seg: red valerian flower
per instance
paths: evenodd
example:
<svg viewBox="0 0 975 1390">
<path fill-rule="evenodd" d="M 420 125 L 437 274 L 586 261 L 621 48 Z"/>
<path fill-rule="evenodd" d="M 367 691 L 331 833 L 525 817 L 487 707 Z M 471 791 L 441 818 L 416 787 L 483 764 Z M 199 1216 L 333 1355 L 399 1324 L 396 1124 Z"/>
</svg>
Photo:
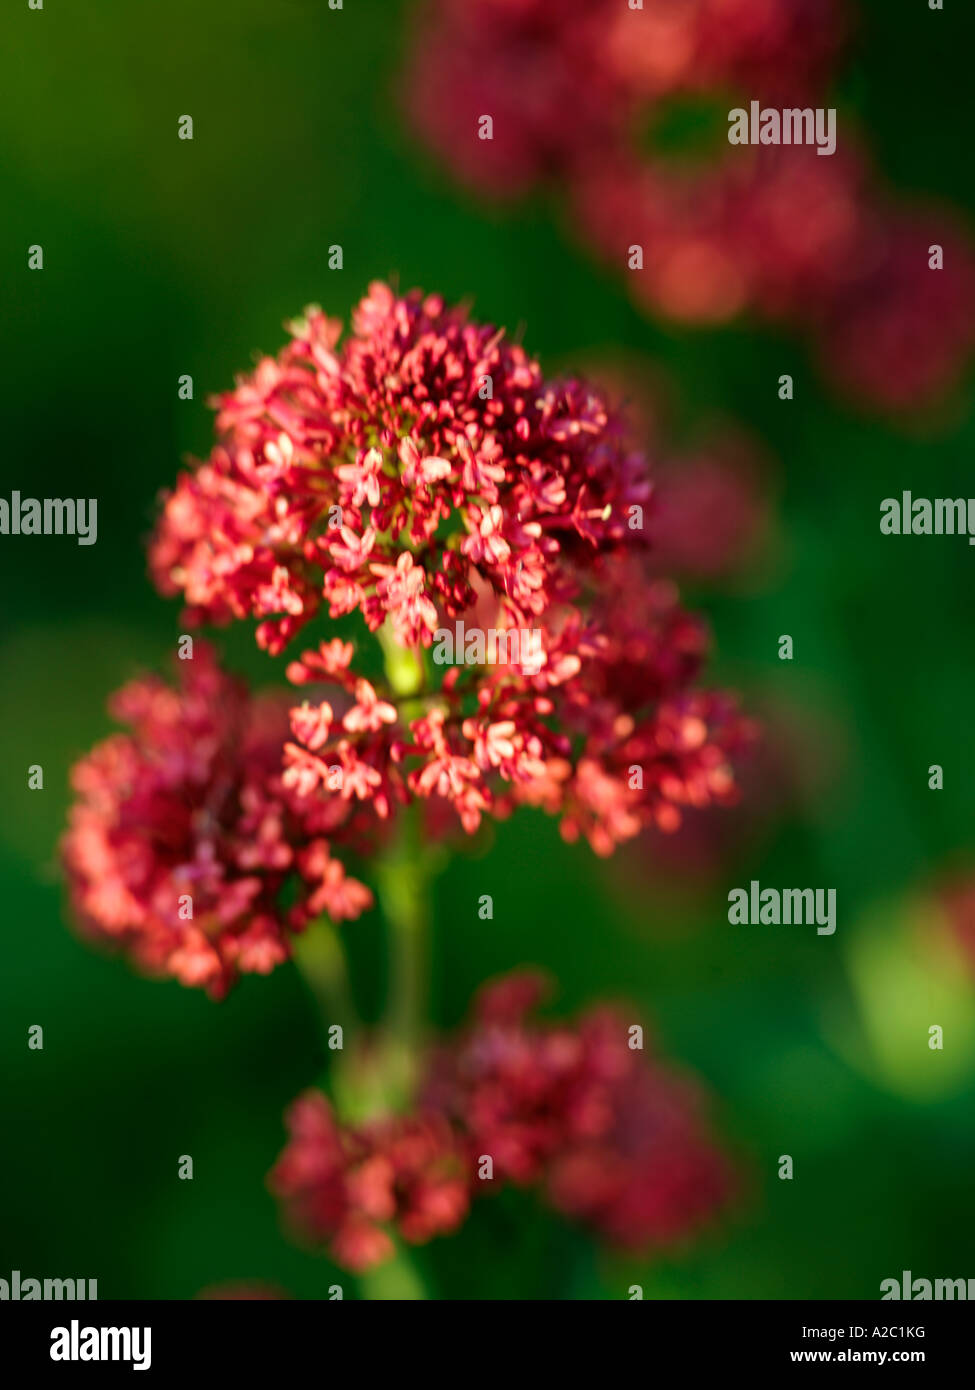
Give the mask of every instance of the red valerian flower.
<svg viewBox="0 0 975 1390">
<path fill-rule="evenodd" d="M 307 1092 L 288 1111 L 289 1140 L 268 1180 L 298 1238 L 325 1246 L 336 1262 L 352 1270 L 365 1270 L 393 1254 L 392 1231 L 411 1244 L 456 1230 L 467 1217 L 470 1201 L 508 1183 L 536 1189 L 555 1210 L 580 1221 L 615 1248 L 647 1253 L 686 1240 L 724 1209 L 737 1189 L 732 1164 L 709 1133 L 697 1088 L 667 1065 L 630 1044 L 635 1030 L 618 1010 L 594 1009 L 572 1024 L 541 1021 L 530 1016 L 547 989 L 543 976 L 520 970 L 483 988 L 468 1023 L 455 1035 L 443 1038 L 428 1054 L 415 1110 L 408 1116 L 385 1116 L 365 1125 L 341 1125 L 321 1092 Z"/>
<path fill-rule="evenodd" d="M 573 226 L 596 252 L 621 271 L 633 302 L 655 315 L 693 324 L 721 324 L 747 312 L 807 334 L 832 382 L 861 404 L 887 411 L 925 408 L 953 389 L 975 341 L 975 251 L 947 217 L 898 207 L 883 190 L 869 156 L 846 135 L 827 157 L 814 144 L 728 146 L 726 117 L 754 102 L 768 109 L 810 110 L 831 106 L 829 88 L 850 25 L 846 0 L 654 0 L 635 10 L 617 0 L 429 0 L 406 81 L 406 100 L 422 136 L 461 180 L 490 195 L 516 195 L 545 179 L 567 194 Z M 704 122 L 713 126 L 710 150 L 668 148 L 668 129 Z M 928 264 L 934 246 L 944 248 L 940 268 Z"/>
<path fill-rule="evenodd" d="M 283 1203 L 290 1225 L 302 1239 L 325 1245 L 338 1264 L 357 1272 L 385 1261 L 394 1251 L 390 1228 L 409 1244 L 422 1244 L 437 1235 L 450 1233 L 463 1223 L 469 1208 L 469 1185 L 464 1157 L 448 1125 L 439 1116 L 389 1117 L 356 1127 L 339 1125 L 322 1093 L 311 1091 L 295 1100 L 288 1113 L 289 1141 L 268 1179 L 270 1188 Z"/>
<path fill-rule="evenodd" d="M 873 234 L 859 245 L 847 264 L 844 291 L 824 299 L 816 328 L 815 346 L 823 369 L 845 393 L 893 411 L 936 400 L 959 376 L 975 340 L 975 257 L 968 237 L 946 213 L 893 209 L 876 215 Z M 941 259 L 940 268 L 932 268 L 932 259 Z"/>
<path fill-rule="evenodd" d="M 639 10 L 615 0 L 428 0 L 419 23 L 405 85 L 405 100 L 423 137 L 460 179 L 478 189 L 503 196 L 521 192 L 542 178 L 564 178 L 579 164 L 629 140 L 639 111 L 670 98 L 740 88 L 773 104 L 779 98 L 791 105 L 819 90 L 832 69 L 846 36 L 846 8 L 841 0 L 650 0 Z M 486 114 L 492 117 L 491 139 L 480 138 L 480 123 Z"/>
<path fill-rule="evenodd" d="M 175 690 L 153 675 L 131 682 L 112 699 L 110 709 L 132 732 L 110 736 L 76 765 L 71 780 L 77 796 L 62 847 L 73 905 L 86 935 L 122 946 L 141 969 L 205 988 L 214 998 L 223 996 L 240 973 L 267 973 L 289 955 L 289 936 L 324 910 L 338 920 L 358 916 L 372 902 L 371 893 L 330 856 L 330 837 L 344 829 L 284 786 L 281 774 L 282 749 L 287 735 L 287 701 L 279 696 L 248 697 L 241 685 L 218 668 L 209 649 L 198 643 L 193 658 L 179 662 L 179 685 Z"/>
<path fill-rule="evenodd" d="M 714 894 L 719 882 L 743 862 L 756 860 L 783 821 L 822 813 L 824 798 L 843 778 L 850 758 L 849 731 L 835 714 L 812 703 L 795 701 L 776 688 L 763 691 L 753 688 L 749 696 L 762 732 L 740 774 L 741 802 L 735 817 L 723 816 L 716 807 L 687 818 L 675 835 L 650 830 L 631 846 L 620 867 L 634 893 L 653 902 L 657 893 L 672 910 L 675 892 L 679 899 Z"/>
<path fill-rule="evenodd" d="M 465 1140 L 473 1165 L 490 1155 L 496 1179 L 538 1186 L 555 1209 L 584 1222 L 611 1245 L 642 1251 L 657 1249 L 689 1236 L 725 1206 L 735 1188 L 731 1164 L 709 1135 L 696 1088 L 669 1067 L 631 1044 L 635 1029 L 618 1010 L 594 1009 L 573 1023 L 540 1021 L 530 1015 L 548 990 L 544 976 L 522 970 L 482 988 L 470 1022 L 457 1039 L 438 1049 L 431 1066 L 425 1102 L 450 1116 Z M 491 1183 L 477 1182 L 479 1190 L 490 1191 Z"/>
<path fill-rule="evenodd" d="M 388 621 L 402 645 L 430 647 L 440 614 L 457 617 L 473 603 L 480 588 L 497 594 L 509 621 L 526 619 L 575 589 L 565 563 L 590 570 L 601 551 L 626 540 L 629 508 L 646 504 L 650 492 L 642 462 L 599 397 L 580 382 L 548 383 L 521 347 L 506 342 L 504 333 L 417 291 L 401 297 L 377 282 L 353 314 L 353 333 L 339 350 L 340 325 L 311 308 L 276 361 L 264 358 L 253 375 L 219 400 L 218 443 L 209 461 L 181 478 L 166 503 L 150 552 L 151 573 L 164 594 L 183 593 L 192 615 L 215 622 L 251 614 L 264 619 L 258 640 L 276 653 L 326 600 L 332 617 L 359 610 L 372 632 Z"/>
<path fill-rule="evenodd" d="M 862 240 L 876 229 L 867 198 L 868 177 L 863 159 L 843 146 L 826 159 L 811 146 L 761 146 L 753 148 L 728 147 L 718 158 L 686 164 L 620 147 L 577 167 L 569 191 L 575 224 L 600 255 L 625 271 L 628 291 L 639 306 L 669 319 L 700 324 L 722 324 L 749 310 L 776 321 L 807 325 L 815 318 L 824 296 L 835 297 L 847 283 L 854 258 L 860 256 Z M 631 247 L 640 247 L 642 266 L 631 266 Z"/>
<path fill-rule="evenodd" d="M 334 637 L 289 663 L 288 676 L 310 696 L 293 712 L 283 785 L 332 820 L 373 816 L 380 823 L 415 799 L 445 801 L 469 834 L 486 814 L 503 815 L 526 801 L 559 816 L 568 839 L 584 835 L 601 855 L 648 824 L 675 829 L 685 808 L 735 800 L 731 760 L 748 742 L 750 730 L 725 697 L 691 691 L 708 648 L 702 623 L 681 611 L 673 585 L 650 582 L 645 517 L 653 502 L 644 460 L 599 392 L 580 380 L 546 381 L 536 361 L 496 329 L 417 291 L 401 296 L 376 283 L 354 313 L 352 335 L 340 346 L 339 325 L 310 309 L 276 362 L 267 358 L 220 403 L 217 446 L 208 462 L 182 477 L 166 503 L 151 553 L 152 571 L 164 592 L 182 591 L 195 618 L 259 617 L 258 641 L 277 653 L 325 602 L 332 617 L 357 612 L 367 627 L 412 656 L 417 679 L 408 698 L 354 669 L 355 648 Z"/>
<path fill-rule="evenodd" d="M 827 376 L 852 399 L 889 411 L 924 407 L 953 387 L 975 340 L 975 259 L 969 239 L 943 211 L 902 208 L 880 192 L 863 154 L 841 146 L 830 159 L 818 159 L 815 147 L 780 147 L 738 150 L 714 164 L 685 169 L 623 151 L 590 162 L 576 172 L 571 192 L 575 224 L 609 262 L 624 268 L 632 245 L 641 247 L 643 268 L 627 271 L 627 287 L 638 304 L 666 317 L 695 323 L 724 323 L 747 310 L 807 334 Z M 940 248 L 940 267 L 931 265 Z"/>
</svg>

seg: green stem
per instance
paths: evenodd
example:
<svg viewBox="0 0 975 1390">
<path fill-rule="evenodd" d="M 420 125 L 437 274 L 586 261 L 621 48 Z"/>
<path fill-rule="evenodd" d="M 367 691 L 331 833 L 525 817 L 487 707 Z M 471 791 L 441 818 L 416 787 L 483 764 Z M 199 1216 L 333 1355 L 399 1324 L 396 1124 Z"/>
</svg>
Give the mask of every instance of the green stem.
<svg viewBox="0 0 975 1390">
<path fill-rule="evenodd" d="M 415 811 L 402 814 L 401 837 L 383 861 L 379 873 L 379 897 L 389 929 L 389 974 L 390 982 L 388 1023 L 394 1071 L 397 1057 L 408 1096 L 414 1082 L 423 1039 L 428 997 L 429 938 L 429 886 L 433 868 L 431 851 L 421 843 Z M 402 647 L 396 640 L 389 621 L 379 631 L 387 679 L 393 692 L 404 701 L 402 712 L 404 719 L 423 708 L 418 696 L 424 684 L 424 668 L 421 650 Z"/>
<path fill-rule="evenodd" d="M 396 1252 L 390 1259 L 359 1276 L 359 1286 L 364 1298 L 371 1301 L 421 1301 L 427 1298 L 424 1282 L 411 1255 L 403 1245 L 397 1242 Z"/>
<path fill-rule="evenodd" d="M 337 931 L 330 921 L 323 917 L 310 925 L 303 934 L 294 940 L 293 955 L 297 966 L 316 1002 L 327 1040 L 329 1028 L 337 1024 L 343 1028 L 343 1041 L 347 1032 L 356 1028 L 356 1020 L 349 982 L 344 949 Z"/>
<path fill-rule="evenodd" d="M 424 665 L 419 651 L 401 646 L 395 639 L 390 623 L 387 621 L 380 629 L 378 635 L 384 658 L 385 673 L 392 692 L 399 697 L 417 697 L 424 684 Z"/>
<path fill-rule="evenodd" d="M 400 839 L 377 866 L 378 894 L 389 929 L 389 1005 L 383 1040 L 377 1052 L 355 1049 L 330 1078 L 339 1113 L 360 1118 L 410 1107 L 419 1073 L 427 1007 L 429 884 L 433 866 L 432 852 L 420 843 L 415 815 L 404 813 Z M 354 1020 L 342 944 L 332 924 L 322 919 L 295 942 L 294 957 L 316 1000 L 326 1031 L 337 1022 L 345 1030 Z M 380 1266 L 360 1276 L 360 1289 L 367 1300 L 425 1300 L 425 1285 L 408 1250 L 395 1238 L 395 1254 Z M 420 655 L 397 645 L 387 624 L 380 634 L 388 680 L 394 693 L 405 700 L 403 717 L 423 707 L 417 697 L 423 685 L 423 663 Z"/>
<path fill-rule="evenodd" d="M 417 842 L 415 822 L 407 811 L 400 841 L 379 869 L 379 897 L 389 929 L 389 999 L 387 1021 L 390 1037 L 414 1065 L 423 1042 L 428 999 L 429 937 L 429 886 L 431 866 L 429 853 Z"/>
</svg>

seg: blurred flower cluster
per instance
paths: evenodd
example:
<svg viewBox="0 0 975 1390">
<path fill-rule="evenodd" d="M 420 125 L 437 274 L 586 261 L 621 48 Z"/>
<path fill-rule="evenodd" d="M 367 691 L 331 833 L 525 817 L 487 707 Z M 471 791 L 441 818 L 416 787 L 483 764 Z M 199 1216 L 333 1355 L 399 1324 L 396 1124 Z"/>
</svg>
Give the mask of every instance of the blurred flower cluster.
<svg viewBox="0 0 975 1390">
<path fill-rule="evenodd" d="M 952 388 L 972 346 L 975 320 L 975 257 L 968 237 L 945 211 L 904 205 L 887 192 L 843 109 L 839 147 L 825 159 L 811 145 L 728 145 L 728 113 L 756 101 L 766 107 L 812 108 L 826 106 L 853 19 L 846 0 L 651 0 L 637 9 L 618 0 L 426 0 L 405 81 L 407 102 L 422 136 L 461 180 L 487 195 L 511 197 L 543 181 L 562 190 L 575 228 L 615 268 L 631 267 L 630 248 L 640 247 L 643 265 L 625 273 L 628 290 L 641 309 L 681 322 L 719 325 L 747 312 L 804 334 L 833 384 L 859 403 L 884 410 L 924 407 Z M 930 267 L 933 247 L 941 247 L 942 269 Z M 492 119 L 491 138 L 479 138 L 484 117 Z"/>
<path fill-rule="evenodd" d="M 710 1136 L 697 1088 L 668 1066 L 630 1043 L 635 1031 L 618 1010 L 594 1009 L 569 1024 L 539 1020 L 533 1013 L 548 988 L 543 976 L 522 970 L 482 988 L 468 1024 L 431 1050 L 415 1111 L 355 1125 L 342 1124 L 321 1092 L 311 1091 L 296 1099 L 288 1114 L 289 1140 L 268 1180 L 298 1237 L 325 1247 L 338 1264 L 360 1271 L 390 1258 L 395 1248 L 391 1232 L 410 1245 L 456 1230 L 467 1217 L 472 1197 L 497 1191 L 506 1184 L 535 1189 L 554 1210 L 585 1225 L 614 1248 L 644 1253 L 671 1246 L 694 1233 L 723 1208 L 736 1188 L 732 1165 Z"/>
<path fill-rule="evenodd" d="M 336 832 L 322 806 L 298 797 L 282 777 L 282 754 L 288 727 L 288 701 L 284 694 L 249 696 L 243 684 L 220 670 L 210 649 L 198 641 L 192 659 L 179 662 L 179 686 L 174 689 L 154 675 L 134 680 L 113 697 L 109 708 L 132 732 L 109 736 L 74 767 L 71 781 L 77 797 L 61 847 L 75 913 L 89 937 L 122 946 L 144 972 L 172 977 L 221 998 L 239 973 L 267 973 L 288 956 L 288 934 L 326 911 L 335 922 L 359 915 L 373 900 L 368 888 L 348 876 L 327 849 Z"/>
</svg>

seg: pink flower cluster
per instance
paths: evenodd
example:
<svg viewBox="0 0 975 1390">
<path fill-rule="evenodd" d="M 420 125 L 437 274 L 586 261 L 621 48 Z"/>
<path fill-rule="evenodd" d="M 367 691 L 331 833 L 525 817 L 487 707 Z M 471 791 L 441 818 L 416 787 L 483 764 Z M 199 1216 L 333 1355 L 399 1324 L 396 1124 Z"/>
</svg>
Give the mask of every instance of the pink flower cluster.
<svg viewBox="0 0 975 1390">
<path fill-rule="evenodd" d="M 826 372 L 846 394 L 884 410 L 924 406 L 953 386 L 975 337 L 975 259 L 968 238 L 944 214 L 906 210 L 885 193 L 864 152 L 842 134 L 836 154 L 823 158 L 813 146 L 728 146 L 727 113 L 754 100 L 772 108 L 824 106 L 850 23 L 844 0 L 648 0 L 641 10 L 607 0 L 430 0 L 418 34 L 407 82 L 407 100 L 421 134 L 462 180 L 491 195 L 518 194 L 544 178 L 566 188 L 574 226 L 613 266 L 630 267 L 630 247 L 642 248 L 643 268 L 628 268 L 625 281 L 636 303 L 650 312 L 684 322 L 722 323 L 748 311 L 807 334 Z M 682 106 L 709 104 L 721 153 L 678 160 L 666 150 L 662 131 Z M 944 269 L 929 269 L 929 247 L 943 247 Z M 493 118 L 492 139 L 478 138 L 483 115 Z"/>
<path fill-rule="evenodd" d="M 449 1234 L 462 1224 L 469 1210 L 469 1185 L 462 1154 L 447 1124 L 438 1116 L 391 1117 L 356 1127 L 339 1125 L 323 1093 L 311 1090 L 297 1099 L 288 1111 L 289 1141 L 268 1179 L 272 1191 L 285 1203 L 289 1222 L 300 1238 L 326 1246 L 337 1263 L 356 1272 L 388 1260 L 394 1250 L 390 1227 L 407 1243 L 421 1244 L 439 1234 Z"/>
<path fill-rule="evenodd" d="M 351 335 L 339 347 L 340 325 L 310 309 L 277 359 L 266 358 L 219 403 L 219 442 L 207 462 L 181 477 L 166 503 L 151 549 L 151 570 L 162 592 L 183 594 L 196 620 L 256 616 L 259 643 L 276 653 L 326 605 L 332 620 L 354 614 L 417 662 L 417 688 L 406 699 L 358 664 L 355 643 L 333 636 L 289 663 L 288 677 L 313 697 L 292 710 L 283 786 L 302 801 L 317 802 L 327 829 L 360 813 L 382 822 L 416 798 L 449 807 L 470 834 L 485 814 L 504 815 L 525 802 L 557 815 L 567 838 L 583 835 L 601 855 L 649 824 L 675 829 L 684 809 L 735 800 L 731 760 L 752 734 L 727 697 L 690 689 L 708 648 L 703 625 L 680 608 L 673 585 L 648 578 L 645 514 L 652 504 L 645 462 L 598 391 L 579 380 L 546 381 L 535 361 L 496 329 L 417 291 L 401 296 L 376 283 L 353 315 Z M 432 649 L 437 632 L 458 622 L 480 631 L 529 632 L 538 639 L 538 659 L 437 666 Z"/>
<path fill-rule="evenodd" d="M 192 659 L 179 662 L 179 688 L 175 690 L 154 676 L 133 681 L 112 698 L 110 709 L 132 732 L 110 736 L 75 766 L 71 780 L 77 797 L 62 848 L 73 906 L 84 931 L 94 939 L 120 945 L 146 973 L 169 976 L 221 998 L 240 972 L 267 973 L 288 956 L 288 935 L 324 911 L 337 920 L 358 916 L 372 901 L 368 888 L 350 877 L 329 852 L 329 838 L 336 832 L 318 806 L 300 800 L 282 781 L 282 751 L 287 732 L 287 700 L 279 696 L 248 697 L 242 685 L 219 670 L 209 650 L 198 643 Z"/>
<path fill-rule="evenodd" d="M 182 593 L 195 616 L 216 621 L 252 614 L 265 619 L 258 633 L 262 645 L 277 653 L 326 601 L 332 619 L 358 610 L 372 632 L 388 620 L 399 643 L 429 647 L 441 614 L 456 618 L 483 597 L 494 598 L 500 617 L 526 622 L 556 603 L 574 599 L 605 553 L 632 539 L 628 512 L 650 496 L 643 461 L 596 394 L 579 381 L 549 383 L 520 346 L 507 342 L 504 331 L 471 322 L 465 313 L 417 291 L 401 296 L 377 282 L 353 313 L 352 333 L 338 349 L 341 324 L 310 308 L 277 359 L 263 358 L 255 372 L 217 402 L 219 443 L 206 463 L 181 478 L 167 502 L 150 553 L 151 572 L 163 593 Z"/>
<path fill-rule="evenodd" d="M 677 96 L 708 94 L 743 87 L 769 101 L 805 97 L 822 88 L 846 39 L 847 13 L 843 0 L 647 0 L 639 11 L 622 0 L 426 0 L 407 81 L 407 98 L 424 135 L 459 177 L 475 188 L 503 195 L 523 192 L 543 178 L 563 179 L 582 163 L 597 162 L 631 141 L 635 121 L 647 110 Z M 493 139 L 478 141 L 478 121 L 484 113 L 493 116 Z"/>
<path fill-rule="evenodd" d="M 696 1231 L 725 1205 L 736 1186 L 730 1163 L 708 1133 L 696 1088 L 631 1043 L 632 1028 L 617 1011 L 593 1010 L 574 1023 L 544 1022 L 531 1015 L 546 990 L 545 980 L 531 972 L 517 972 L 482 989 L 468 1025 L 432 1051 L 416 1113 L 355 1128 L 339 1124 L 321 1092 L 308 1092 L 289 1111 L 290 1139 L 269 1179 L 295 1230 L 313 1243 L 325 1244 L 336 1261 L 352 1269 L 369 1268 L 392 1253 L 391 1228 L 410 1244 L 456 1229 L 466 1217 L 471 1197 L 496 1191 L 505 1183 L 536 1189 L 556 1211 L 582 1222 L 613 1247 L 642 1253 L 665 1248 Z"/>
</svg>

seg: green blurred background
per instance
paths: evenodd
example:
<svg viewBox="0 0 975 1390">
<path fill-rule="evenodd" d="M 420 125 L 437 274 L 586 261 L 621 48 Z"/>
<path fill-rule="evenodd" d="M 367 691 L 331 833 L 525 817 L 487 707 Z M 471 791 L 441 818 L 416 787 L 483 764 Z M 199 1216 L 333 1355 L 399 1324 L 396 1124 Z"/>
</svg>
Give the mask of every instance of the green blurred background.
<svg viewBox="0 0 975 1390">
<path fill-rule="evenodd" d="M 532 960 L 560 980 L 559 1008 L 576 1009 L 597 994 L 632 997 L 668 1053 L 701 1075 L 716 1095 L 715 1119 L 747 1173 L 746 1195 L 731 1219 L 691 1249 L 656 1262 L 619 1262 L 518 1195 L 480 1204 L 463 1232 L 418 1254 L 432 1291 L 443 1297 L 541 1298 L 622 1297 L 634 1281 L 652 1298 L 878 1297 L 880 1280 L 906 1268 L 929 1277 L 975 1277 L 975 1028 L 972 984 L 910 901 L 916 886 L 972 844 L 972 552 L 962 539 L 881 537 L 878 502 L 907 488 L 929 497 L 970 495 L 975 428 L 969 400 L 925 430 L 895 430 L 838 406 L 821 387 L 801 347 L 764 331 L 668 332 L 646 323 L 575 245 L 545 199 L 492 211 L 457 191 L 403 128 L 395 95 L 410 5 L 388 0 L 348 0 L 340 13 L 319 0 L 95 0 L 81 8 L 49 0 L 44 12 L 8 8 L 0 134 L 3 171 L 4 493 L 99 498 L 98 544 L 85 548 L 64 537 L 0 538 L 4 602 L 0 707 L 4 942 L 0 989 L 2 1104 L 0 1275 L 97 1277 L 100 1297 L 185 1298 L 226 1279 L 263 1279 L 305 1299 L 356 1281 L 285 1241 L 263 1179 L 282 1143 L 281 1111 L 324 1062 L 314 1011 L 292 966 L 246 981 L 220 1006 L 175 984 L 150 983 L 80 945 L 67 927 L 56 859 L 71 762 L 109 729 L 104 697 L 138 667 L 166 665 L 181 629 L 178 606 L 156 599 L 144 575 L 144 547 L 157 493 L 212 437 L 205 396 L 283 340 L 282 322 L 313 300 L 344 318 L 371 278 L 388 276 L 475 303 L 477 316 L 516 328 L 549 368 L 612 352 L 646 354 L 671 374 L 688 418 L 723 413 L 752 428 L 778 460 L 779 542 L 762 570 L 730 591 L 690 593 L 715 626 L 714 678 L 756 698 L 771 688 L 833 730 L 825 794 L 760 839 L 711 885 L 689 893 L 560 841 L 555 824 L 528 812 L 500 828 L 488 853 L 454 859 L 437 885 L 433 993 L 436 1021 L 453 1024 L 483 977 Z M 975 12 L 870 0 L 843 84 L 892 182 L 972 210 L 970 69 Z M 839 930 L 729 927 L 726 890 L 755 876 L 768 885 L 837 887 Z M 376 913 L 346 928 L 362 1009 L 374 1017 L 383 999 L 383 933 Z M 232 665 L 267 683 L 282 672 L 239 631 L 220 639 Z M 946 1026 L 945 1052 L 927 1050 L 928 1024 Z M 945 765 L 944 791 L 927 790 L 928 764 Z M 495 895 L 494 922 L 477 919 L 479 893 Z M 27 272 L 29 244 L 44 245 L 44 272 Z M 44 765 L 44 791 L 26 790 L 29 763 Z M 780 403 L 775 383 L 793 373 L 797 399 Z M 778 662 L 779 634 L 794 636 L 795 662 Z M 179 374 L 193 374 L 196 400 L 177 400 Z M 194 1156 L 194 1181 L 176 1179 L 178 1155 Z M 27 1028 L 43 1024 L 45 1050 L 28 1051 Z M 326 269 L 329 244 L 344 246 L 344 270 Z M 196 122 L 192 143 L 175 138 L 182 113 Z M 795 1180 L 778 1181 L 777 1159 L 794 1158 Z"/>
</svg>

